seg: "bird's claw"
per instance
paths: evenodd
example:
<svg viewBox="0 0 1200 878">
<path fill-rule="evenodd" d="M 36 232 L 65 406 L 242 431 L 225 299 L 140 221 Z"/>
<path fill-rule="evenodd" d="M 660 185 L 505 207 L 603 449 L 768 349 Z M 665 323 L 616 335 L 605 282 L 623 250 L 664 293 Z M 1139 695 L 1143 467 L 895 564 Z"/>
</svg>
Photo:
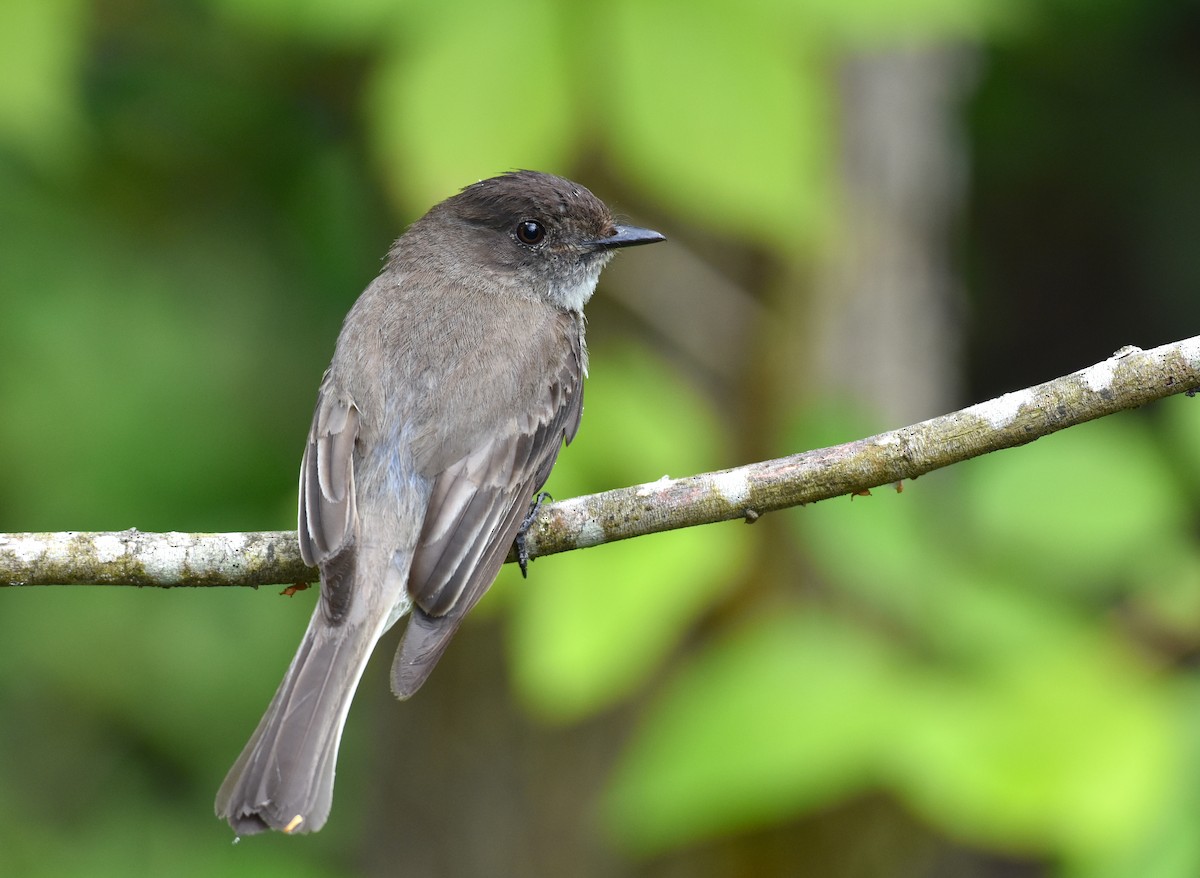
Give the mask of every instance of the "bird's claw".
<svg viewBox="0 0 1200 878">
<path fill-rule="evenodd" d="M 515 545 L 517 553 L 517 560 L 523 578 L 527 578 L 527 570 L 530 560 L 526 545 L 526 536 L 529 529 L 532 525 L 542 505 L 554 498 L 547 492 L 540 492 L 533 498 L 528 512 L 521 524 L 515 539 Z"/>
</svg>

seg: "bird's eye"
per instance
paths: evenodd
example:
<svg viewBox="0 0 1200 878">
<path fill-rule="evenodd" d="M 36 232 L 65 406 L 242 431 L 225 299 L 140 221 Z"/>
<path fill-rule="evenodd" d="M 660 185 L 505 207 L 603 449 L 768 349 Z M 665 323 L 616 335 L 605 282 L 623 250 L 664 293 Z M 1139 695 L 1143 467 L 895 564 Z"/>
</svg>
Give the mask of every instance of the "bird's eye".
<svg viewBox="0 0 1200 878">
<path fill-rule="evenodd" d="M 518 240 L 522 243 L 528 245 L 534 245 L 542 241 L 545 235 L 545 230 L 541 223 L 531 220 L 524 220 L 517 224 L 515 233 Z"/>
</svg>

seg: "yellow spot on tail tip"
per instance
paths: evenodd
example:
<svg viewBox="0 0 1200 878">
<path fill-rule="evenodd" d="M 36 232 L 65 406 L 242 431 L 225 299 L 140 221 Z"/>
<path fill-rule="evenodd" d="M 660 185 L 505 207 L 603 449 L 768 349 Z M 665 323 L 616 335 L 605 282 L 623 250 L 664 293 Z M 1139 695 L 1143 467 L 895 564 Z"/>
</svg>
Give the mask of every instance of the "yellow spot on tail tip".
<svg viewBox="0 0 1200 878">
<path fill-rule="evenodd" d="M 301 815 L 296 815 L 291 820 L 282 830 L 285 834 L 289 834 L 296 830 L 304 821 L 304 817 Z"/>
</svg>

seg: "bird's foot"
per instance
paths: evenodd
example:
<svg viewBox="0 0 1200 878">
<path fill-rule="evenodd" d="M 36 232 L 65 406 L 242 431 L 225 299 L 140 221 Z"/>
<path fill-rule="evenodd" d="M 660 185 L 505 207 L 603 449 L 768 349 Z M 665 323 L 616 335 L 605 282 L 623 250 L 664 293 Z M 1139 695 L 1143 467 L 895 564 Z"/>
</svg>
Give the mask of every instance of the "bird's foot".
<svg viewBox="0 0 1200 878">
<path fill-rule="evenodd" d="M 517 554 L 517 561 L 521 570 L 523 578 L 527 578 L 527 568 L 530 560 L 526 546 L 526 536 L 529 529 L 535 520 L 540 509 L 545 503 L 553 499 L 548 492 L 540 492 L 533 498 L 528 512 L 521 524 L 515 539 L 515 543 Z"/>
</svg>

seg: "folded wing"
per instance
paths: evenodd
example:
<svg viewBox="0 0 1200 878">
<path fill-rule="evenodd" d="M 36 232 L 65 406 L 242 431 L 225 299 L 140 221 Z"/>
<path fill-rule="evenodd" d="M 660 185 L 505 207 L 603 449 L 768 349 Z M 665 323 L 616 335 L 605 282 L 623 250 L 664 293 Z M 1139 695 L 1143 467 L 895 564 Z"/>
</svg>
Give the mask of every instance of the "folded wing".
<svg viewBox="0 0 1200 878">
<path fill-rule="evenodd" d="M 579 332 L 570 332 L 571 341 L 537 405 L 531 411 L 519 413 L 499 432 L 441 471 L 434 480 L 428 509 L 410 571 L 409 590 L 414 602 L 412 616 L 393 665 L 392 686 L 397 697 L 409 697 L 422 685 L 466 614 L 493 582 L 511 547 L 534 494 L 546 481 L 564 442 L 570 442 L 577 431 L 582 410 L 583 347 Z"/>
</svg>

